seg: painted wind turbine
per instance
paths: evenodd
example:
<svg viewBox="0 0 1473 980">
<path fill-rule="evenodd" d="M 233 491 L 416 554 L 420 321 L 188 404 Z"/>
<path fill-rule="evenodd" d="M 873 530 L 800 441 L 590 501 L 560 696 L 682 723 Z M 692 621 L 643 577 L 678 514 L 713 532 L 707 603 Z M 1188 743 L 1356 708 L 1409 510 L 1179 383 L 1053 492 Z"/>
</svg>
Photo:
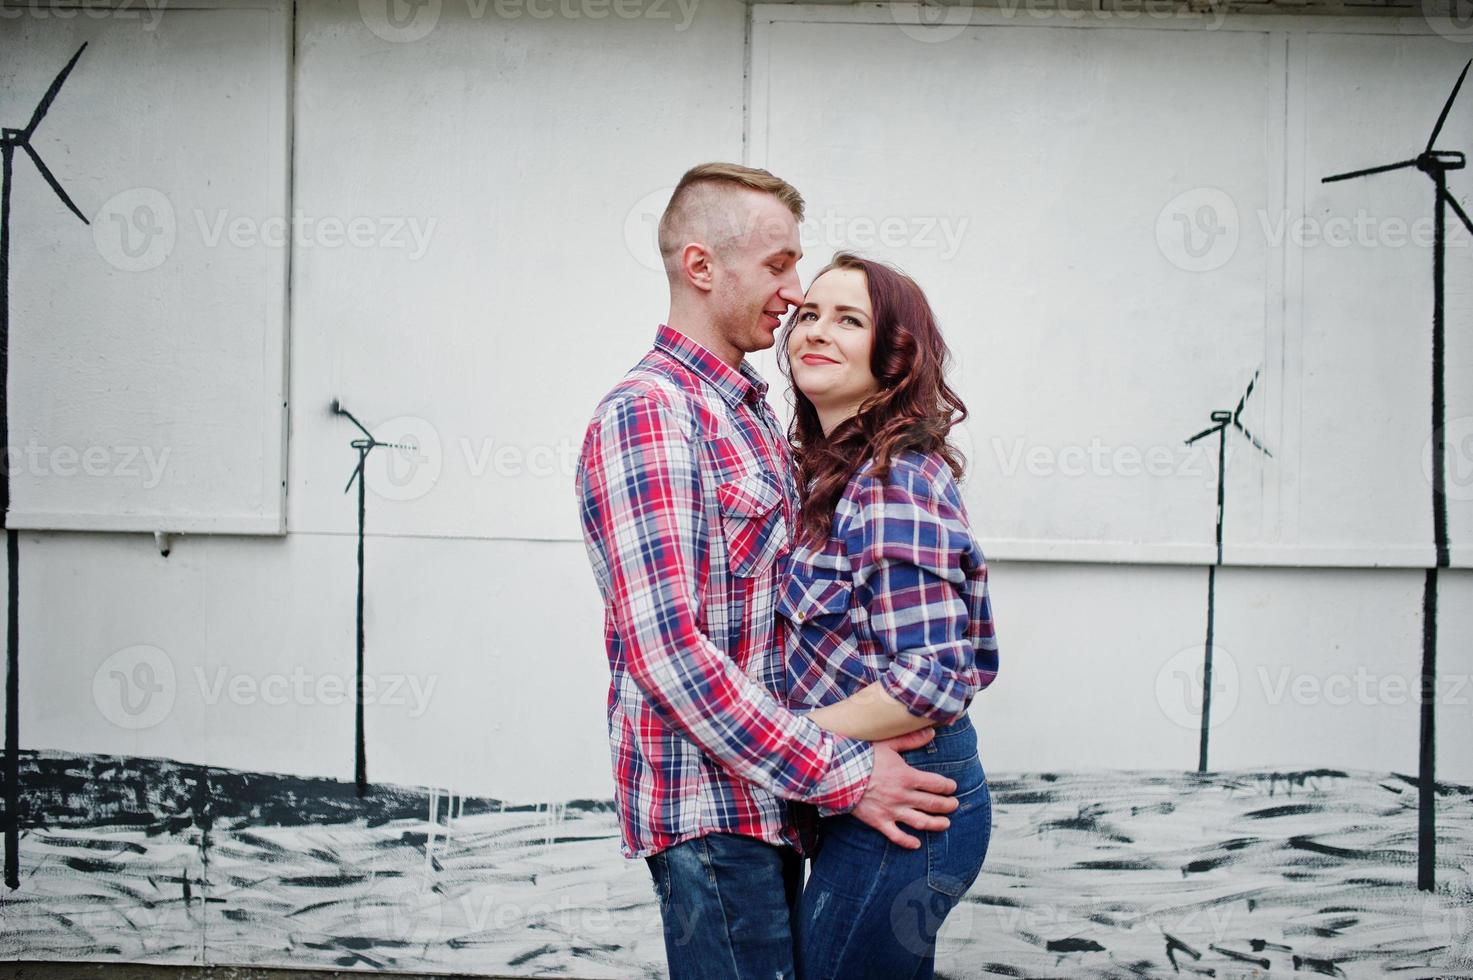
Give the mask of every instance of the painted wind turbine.
<svg viewBox="0 0 1473 980">
<path fill-rule="evenodd" d="M 8 371 L 10 326 L 9 273 L 11 195 L 17 151 L 25 154 L 61 202 L 85 224 L 91 224 L 57 180 L 33 146 L 32 137 L 52 105 L 61 88 L 87 46 L 84 42 L 52 81 L 24 128 L 0 128 L 0 446 L 9 459 Z M 6 742 L 4 784 L 5 882 L 11 890 L 19 887 L 18 830 L 19 731 L 18 718 L 19 669 L 18 576 L 19 565 L 17 532 L 9 526 L 10 480 L 8 467 L 0 486 L 0 520 L 5 524 L 8 574 L 8 601 L 6 683 Z"/>
<path fill-rule="evenodd" d="M 1259 377 L 1256 370 L 1235 409 L 1213 411 L 1210 415 L 1213 425 L 1186 440 L 1188 445 L 1217 433 L 1219 440 L 1217 474 L 1216 547 L 1215 561 L 1209 568 L 1207 599 L 1207 618 L 1204 657 L 1201 722 L 1199 745 L 1199 772 L 1207 772 L 1208 746 L 1210 722 L 1215 614 L 1215 591 L 1216 573 L 1223 560 L 1223 541 L 1226 453 L 1226 442 L 1229 427 L 1236 429 L 1258 450 L 1272 458 L 1272 453 L 1242 424 L 1241 416 Z"/>
<path fill-rule="evenodd" d="M 1418 888 L 1427 892 L 1435 889 L 1435 712 L 1438 584 L 1439 570 L 1449 566 L 1445 481 L 1445 422 L 1444 297 L 1446 212 L 1450 207 L 1467 229 L 1473 233 L 1473 221 L 1447 189 L 1447 173 L 1465 168 L 1466 158 L 1462 152 L 1434 148 L 1473 60 L 1464 67 L 1443 106 L 1424 149 L 1414 158 L 1329 176 L 1322 179 L 1322 184 L 1404 169 L 1416 169 L 1424 173 L 1434 184 L 1434 213 L 1432 379 L 1431 415 L 1432 437 L 1432 505 L 1436 564 L 1426 570 L 1423 599 L 1423 634 L 1419 752 L 1419 819 Z"/>
<path fill-rule="evenodd" d="M 377 447 L 410 449 L 415 448 L 407 445 L 377 441 L 365 427 L 335 399 L 331 404 L 332 413 L 345 416 L 363 433 L 364 438 L 354 440 L 349 444 L 358 451 L 358 462 L 345 488 L 345 494 L 358 482 L 357 577 L 356 617 L 355 742 L 355 782 L 359 796 L 367 793 L 366 746 L 364 716 L 364 550 L 366 507 L 365 478 L 364 472 L 368 454 Z"/>
</svg>

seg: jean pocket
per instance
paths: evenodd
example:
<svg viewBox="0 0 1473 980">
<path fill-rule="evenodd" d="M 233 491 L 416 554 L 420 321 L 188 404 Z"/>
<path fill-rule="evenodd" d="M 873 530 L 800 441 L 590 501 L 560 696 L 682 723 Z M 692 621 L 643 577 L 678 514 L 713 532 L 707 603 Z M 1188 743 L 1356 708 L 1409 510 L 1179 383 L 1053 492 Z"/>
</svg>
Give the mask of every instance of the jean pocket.
<svg viewBox="0 0 1473 980">
<path fill-rule="evenodd" d="M 650 870 L 654 892 L 662 912 L 668 907 L 671 895 L 671 879 L 667 856 L 662 852 L 647 857 L 646 862 Z"/>
<path fill-rule="evenodd" d="M 753 577 L 766 570 L 778 556 L 787 543 L 787 533 L 782 510 L 782 489 L 776 477 L 761 471 L 755 471 L 737 479 L 717 485 L 716 493 L 731 574 L 740 577 Z"/>
<path fill-rule="evenodd" d="M 958 778 L 958 809 L 949 814 L 950 825 L 948 830 L 926 834 L 927 864 L 927 880 L 930 888 L 957 900 L 971 887 L 980 872 L 989 846 L 991 830 L 991 804 L 990 793 L 983 774 L 974 784 L 971 779 Z"/>
</svg>

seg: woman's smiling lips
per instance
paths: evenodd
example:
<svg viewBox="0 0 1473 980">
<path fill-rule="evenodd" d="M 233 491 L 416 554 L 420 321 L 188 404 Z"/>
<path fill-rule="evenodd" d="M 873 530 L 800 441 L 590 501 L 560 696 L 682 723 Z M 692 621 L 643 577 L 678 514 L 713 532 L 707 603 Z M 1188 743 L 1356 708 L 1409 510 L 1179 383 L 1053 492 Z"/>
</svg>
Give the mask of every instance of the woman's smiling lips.
<svg viewBox="0 0 1473 980">
<path fill-rule="evenodd" d="M 803 363 L 812 365 L 821 364 L 837 364 L 838 362 L 833 359 L 821 355 L 809 353 L 804 355 L 800 358 Z"/>
</svg>

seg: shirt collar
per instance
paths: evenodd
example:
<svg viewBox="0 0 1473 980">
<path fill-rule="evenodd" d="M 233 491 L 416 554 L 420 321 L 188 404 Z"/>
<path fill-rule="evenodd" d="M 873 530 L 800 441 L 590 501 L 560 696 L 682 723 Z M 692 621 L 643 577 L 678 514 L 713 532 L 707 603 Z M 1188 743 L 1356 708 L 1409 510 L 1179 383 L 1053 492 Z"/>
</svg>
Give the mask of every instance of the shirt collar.
<svg viewBox="0 0 1473 980">
<path fill-rule="evenodd" d="M 710 350 L 672 327 L 662 324 L 657 331 L 654 346 L 694 373 L 717 390 L 727 402 L 734 406 L 744 401 L 756 406 L 767 396 L 768 384 L 744 358 L 738 369 L 734 369 Z"/>
</svg>

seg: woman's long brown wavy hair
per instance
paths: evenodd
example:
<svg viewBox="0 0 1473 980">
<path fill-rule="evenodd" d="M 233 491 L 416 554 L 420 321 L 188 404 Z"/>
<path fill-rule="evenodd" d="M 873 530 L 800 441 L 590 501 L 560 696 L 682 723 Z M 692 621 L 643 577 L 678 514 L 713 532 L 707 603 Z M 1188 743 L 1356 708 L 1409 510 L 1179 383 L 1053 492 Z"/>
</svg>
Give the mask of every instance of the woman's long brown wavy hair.
<svg viewBox="0 0 1473 980">
<path fill-rule="evenodd" d="M 907 450 L 941 454 L 957 479 L 962 477 L 966 459 L 946 438 L 951 428 L 968 417 L 965 405 L 944 379 L 951 357 L 923 291 L 909 276 L 883 263 L 841 251 L 818 275 L 840 268 L 863 272 L 872 308 L 874 337 L 869 366 L 881 389 L 862 404 L 857 414 L 824 435 L 815 407 L 793 382 L 786 346 L 799 316 L 796 310 L 784 327 L 778 365 L 789 381 L 794 410 L 788 434 L 793 449 L 798 485 L 803 490 L 798 539 L 818 548 L 829 535 L 834 511 L 849 481 L 867 460 L 874 459 L 873 475 L 886 480 L 894 457 Z"/>
</svg>

